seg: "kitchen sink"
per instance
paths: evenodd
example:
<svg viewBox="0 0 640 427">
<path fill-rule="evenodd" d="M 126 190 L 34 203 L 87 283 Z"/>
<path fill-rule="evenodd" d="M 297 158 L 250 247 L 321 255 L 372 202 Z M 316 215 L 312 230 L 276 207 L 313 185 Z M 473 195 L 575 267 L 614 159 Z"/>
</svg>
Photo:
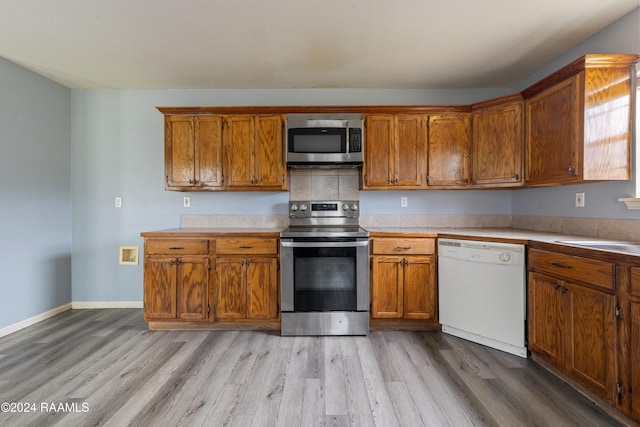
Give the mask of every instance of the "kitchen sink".
<svg viewBox="0 0 640 427">
<path fill-rule="evenodd" d="M 632 242 L 622 242 L 600 241 L 562 240 L 558 240 L 555 242 L 564 244 L 580 246 L 595 249 L 607 250 L 614 251 L 623 252 L 635 254 L 640 254 L 640 243 Z"/>
</svg>

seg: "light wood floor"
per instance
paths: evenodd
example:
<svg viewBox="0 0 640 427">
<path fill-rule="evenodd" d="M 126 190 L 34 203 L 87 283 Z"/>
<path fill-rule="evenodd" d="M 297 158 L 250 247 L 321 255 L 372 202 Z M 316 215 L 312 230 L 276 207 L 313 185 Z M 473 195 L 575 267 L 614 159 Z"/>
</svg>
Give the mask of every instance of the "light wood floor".
<svg viewBox="0 0 640 427">
<path fill-rule="evenodd" d="M 272 332 L 237 331 L 175 332 L 148 331 L 140 309 L 113 309 L 105 310 L 72 310 L 0 339 L 0 402 L 36 403 L 36 413 L 0 413 L 0 426 L 179 426 L 270 426 L 469 426 L 620 426 L 587 400 L 533 362 L 435 332 L 373 332 L 367 337 L 282 337 Z M 60 412 L 60 403 L 69 406 Z"/>
</svg>

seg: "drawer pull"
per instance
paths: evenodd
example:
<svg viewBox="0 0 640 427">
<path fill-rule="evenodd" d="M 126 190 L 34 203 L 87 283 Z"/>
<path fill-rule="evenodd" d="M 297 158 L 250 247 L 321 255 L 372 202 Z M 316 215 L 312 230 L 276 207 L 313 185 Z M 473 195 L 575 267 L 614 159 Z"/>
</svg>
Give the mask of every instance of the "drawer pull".
<svg viewBox="0 0 640 427">
<path fill-rule="evenodd" d="M 254 247 L 252 246 L 248 246 L 244 245 L 239 247 L 241 249 L 250 249 Z"/>
<path fill-rule="evenodd" d="M 396 246 L 395 251 L 403 251 L 410 250 L 411 248 L 411 246 L 404 246 L 400 247 L 397 247 Z"/>
<path fill-rule="evenodd" d="M 182 247 L 169 247 L 170 250 L 183 250 L 186 248 Z"/>
<path fill-rule="evenodd" d="M 554 262 L 552 262 L 551 265 L 555 267 L 566 269 L 571 269 L 572 267 L 573 266 L 569 266 Z"/>
</svg>

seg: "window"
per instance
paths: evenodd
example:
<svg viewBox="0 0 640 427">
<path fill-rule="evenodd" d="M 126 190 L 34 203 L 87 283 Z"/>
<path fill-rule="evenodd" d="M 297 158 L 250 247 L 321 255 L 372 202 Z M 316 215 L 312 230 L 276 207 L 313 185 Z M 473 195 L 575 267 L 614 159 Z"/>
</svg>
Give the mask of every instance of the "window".
<svg viewBox="0 0 640 427">
<path fill-rule="evenodd" d="M 636 63 L 636 76 L 635 80 L 636 90 L 633 106 L 633 110 L 635 113 L 635 119 L 633 120 L 632 149 L 635 154 L 635 159 L 633 171 L 635 183 L 635 197 L 617 199 L 621 202 L 625 203 L 628 209 L 640 209 L 640 129 L 640 108 L 638 108 L 638 99 L 640 99 L 640 68 Z"/>
</svg>

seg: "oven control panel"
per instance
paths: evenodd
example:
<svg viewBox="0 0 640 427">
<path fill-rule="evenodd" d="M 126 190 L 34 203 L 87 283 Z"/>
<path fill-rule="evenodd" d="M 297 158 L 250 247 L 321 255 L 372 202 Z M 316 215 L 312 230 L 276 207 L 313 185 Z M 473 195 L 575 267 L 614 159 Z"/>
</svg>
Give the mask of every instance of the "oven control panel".
<svg viewBox="0 0 640 427">
<path fill-rule="evenodd" d="M 344 217 L 351 218 L 359 216 L 359 201 L 289 201 L 289 216 L 293 218 L 339 218 Z"/>
</svg>

